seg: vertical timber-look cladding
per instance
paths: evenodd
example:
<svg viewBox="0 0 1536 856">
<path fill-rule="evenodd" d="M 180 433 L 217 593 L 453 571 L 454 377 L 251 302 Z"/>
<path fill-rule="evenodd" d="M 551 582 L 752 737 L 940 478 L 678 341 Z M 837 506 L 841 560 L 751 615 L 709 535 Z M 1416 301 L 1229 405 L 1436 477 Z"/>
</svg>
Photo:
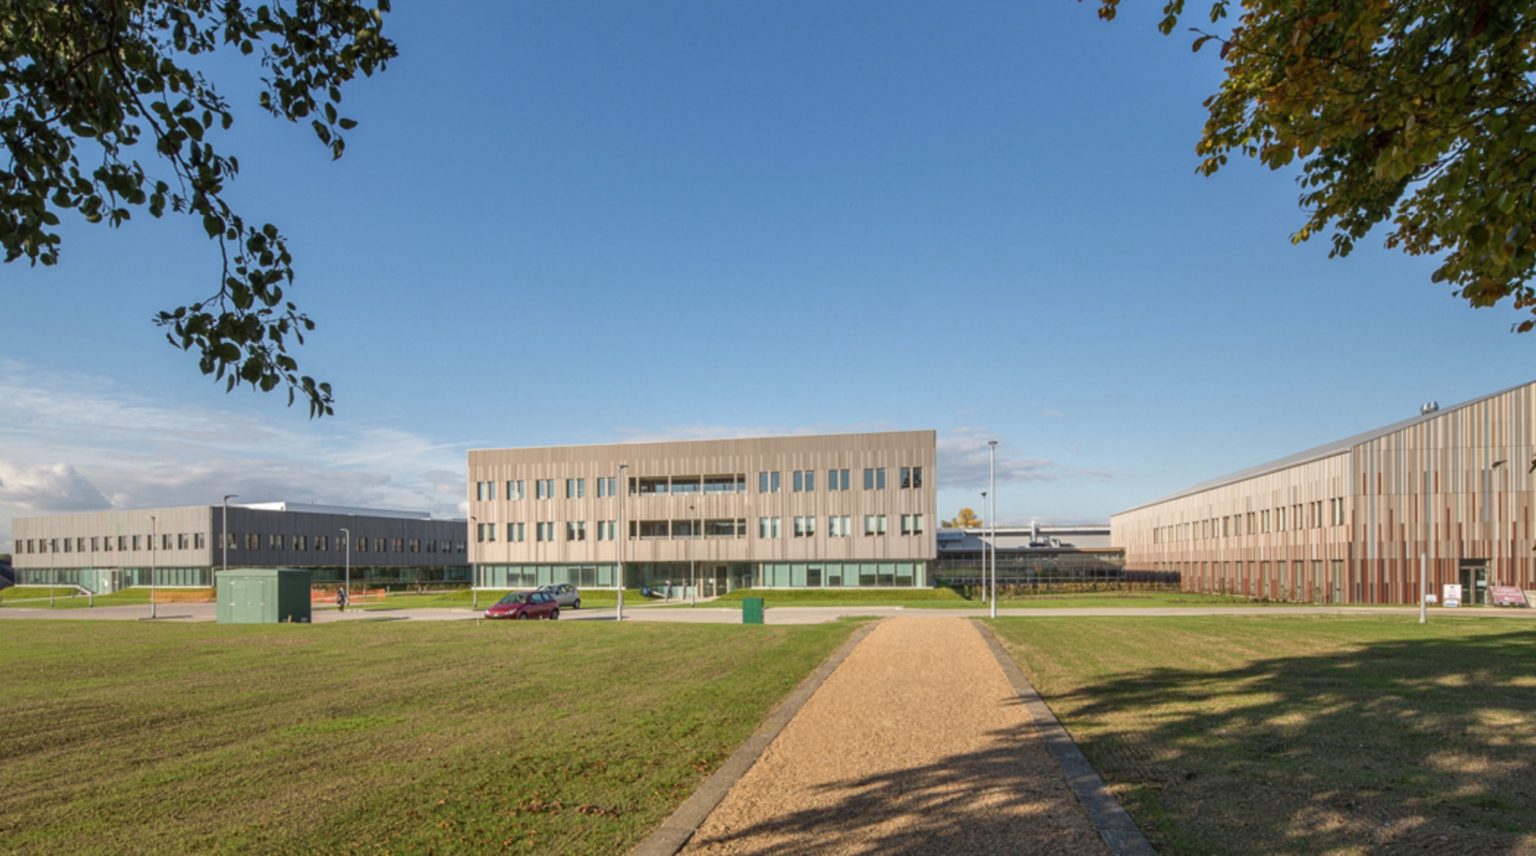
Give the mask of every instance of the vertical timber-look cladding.
<svg viewBox="0 0 1536 856">
<path fill-rule="evenodd" d="M 560 564 L 613 563 L 616 558 L 616 542 L 597 540 L 598 521 L 618 521 L 618 497 L 597 497 L 597 478 L 617 476 L 619 463 L 628 463 L 627 478 L 745 475 L 744 492 L 623 496 L 627 521 L 745 520 L 745 532 L 740 538 L 629 538 L 625 543 L 625 562 L 685 562 L 690 556 L 698 562 L 831 561 L 846 559 L 932 560 L 936 554 L 935 433 L 931 431 L 480 450 L 468 453 L 468 502 L 474 522 L 495 524 L 496 541 L 477 543 L 473 523 L 470 528 L 470 562 L 477 564 Z M 898 478 L 902 467 L 922 467 L 923 487 L 901 490 Z M 899 523 L 903 514 L 923 514 L 923 534 L 902 536 Z M 886 533 L 881 537 L 864 535 L 864 515 L 886 515 Z M 884 468 L 885 490 L 864 490 L 863 470 Z M 814 471 L 815 490 L 794 492 L 792 475 L 795 470 Z M 816 518 L 814 537 L 794 537 L 793 521 L 796 516 Z M 848 490 L 829 491 L 828 470 L 849 470 Z M 832 537 L 827 518 L 847 515 L 851 532 L 845 537 Z M 780 536 L 759 538 L 759 518 L 779 518 Z M 779 472 L 779 492 L 759 492 L 761 472 Z M 584 479 L 585 497 L 567 498 L 566 479 Z M 567 539 L 567 522 L 585 521 L 585 540 Z M 488 481 L 495 485 L 495 500 L 479 500 L 475 484 Z M 524 523 L 524 541 L 508 543 L 507 523 Z M 554 497 L 538 499 L 536 481 L 553 478 Z M 524 481 L 524 499 L 508 500 L 507 481 Z M 553 523 L 554 540 L 541 542 L 537 539 L 537 523 Z"/>
<path fill-rule="evenodd" d="M 1127 568 L 1181 571 L 1186 589 L 1268 595 L 1280 584 L 1282 562 L 1290 599 L 1413 604 L 1417 599 L 1420 554 L 1431 558 L 1429 589 L 1436 594 L 1443 583 L 1458 582 L 1461 561 L 1487 561 L 1492 583 L 1536 588 L 1531 527 L 1536 449 L 1536 386 L 1533 382 L 1371 434 L 1305 461 L 1113 515 L 1112 542 L 1126 551 Z M 1344 561 L 1341 590 L 1334 596 L 1333 561 Z M 1294 587 L 1293 566 L 1300 560 L 1304 571 L 1299 592 Z M 1342 501 L 1343 523 L 1336 523 L 1330 501 Z M 1320 594 L 1313 563 L 1323 561 Z M 1257 579 L 1265 562 L 1272 569 L 1268 579 Z M 1248 528 L 1248 513 L 1256 511 L 1256 526 Z M 1282 507 L 1287 517 L 1284 530 L 1278 527 Z M 1242 515 L 1236 532 L 1230 519 Z M 1301 526 L 1294 518 L 1299 505 Z"/>
</svg>

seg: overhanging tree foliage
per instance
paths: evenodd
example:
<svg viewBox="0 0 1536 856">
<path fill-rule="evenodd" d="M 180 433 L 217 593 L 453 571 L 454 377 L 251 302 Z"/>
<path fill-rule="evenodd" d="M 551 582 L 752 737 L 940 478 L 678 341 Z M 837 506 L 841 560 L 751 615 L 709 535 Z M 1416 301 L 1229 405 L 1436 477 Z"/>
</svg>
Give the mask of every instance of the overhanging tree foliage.
<svg viewBox="0 0 1536 856">
<path fill-rule="evenodd" d="M 314 416 L 332 413 L 331 387 L 301 373 L 288 348 L 315 325 L 284 293 L 294 276 L 286 241 L 275 225 L 249 223 L 226 202 L 225 189 L 240 169 L 237 158 L 216 148 L 213 139 L 235 121 L 231 105 L 195 66 L 199 58 L 220 50 L 260 57 L 259 105 L 271 115 L 297 123 L 306 120 L 335 159 L 344 154 L 344 133 L 357 123 L 339 114 L 343 83 L 384 68 L 397 49 L 381 32 L 390 0 L 293 0 L 254 4 L 235 0 L 8 0 L 0 5 L 0 137 L 7 158 L 0 172 L 0 240 L 8 263 L 26 257 L 32 264 L 55 265 L 60 259 L 60 214 L 73 211 L 89 222 L 120 226 L 139 208 L 158 218 L 169 212 L 194 218 L 220 251 L 218 274 L 209 297 L 157 314 L 173 345 L 198 354 L 200 370 L 225 381 L 227 390 L 242 382 L 267 392 L 286 384 L 290 403 L 302 395 Z"/>
<path fill-rule="evenodd" d="M 1387 223 L 1386 245 L 1414 255 L 1436 255 L 1434 278 L 1476 307 L 1489 307 L 1508 297 L 1518 309 L 1536 314 L 1536 294 L 1530 284 L 1536 260 L 1536 67 L 1536 1 L 1516 0 L 1206 0 L 1213 31 L 1194 29 L 1193 50 L 1214 41 L 1225 64 L 1225 81 L 1205 103 L 1209 114 L 1197 150 L 1202 174 L 1215 174 L 1233 153 L 1256 158 L 1274 170 L 1298 161 L 1306 221 L 1292 236 L 1295 243 L 1331 229 L 1331 256 L 1344 256 L 1376 225 Z M 1185 13 L 1185 0 L 1166 0 L 1160 30 L 1171 34 Z M 1120 0 L 1100 0 L 1099 17 L 1113 20 Z M 1536 319 L 1517 323 L 1519 333 L 1536 328 Z"/>
</svg>

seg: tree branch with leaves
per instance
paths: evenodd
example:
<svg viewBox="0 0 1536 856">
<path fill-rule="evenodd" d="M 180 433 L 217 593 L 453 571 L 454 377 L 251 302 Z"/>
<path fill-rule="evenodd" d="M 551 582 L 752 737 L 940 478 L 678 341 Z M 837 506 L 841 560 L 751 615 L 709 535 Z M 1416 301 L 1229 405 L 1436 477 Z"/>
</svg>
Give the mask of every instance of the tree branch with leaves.
<svg viewBox="0 0 1536 856">
<path fill-rule="evenodd" d="M 1475 307 L 1490 307 L 1508 298 L 1516 309 L 1535 314 L 1536 222 L 1536 2 L 1521 0 L 1207 0 L 1209 28 L 1191 28 L 1195 52 L 1211 42 L 1218 45 L 1226 79 L 1204 103 L 1209 114 L 1197 147 L 1200 173 L 1215 175 L 1234 154 L 1254 158 L 1274 170 L 1299 162 L 1300 204 L 1308 217 L 1291 238 L 1297 243 L 1328 231 L 1331 256 L 1346 256 L 1374 227 L 1386 225 L 1385 246 L 1437 260 L 1432 278 Z M 1159 29 L 1172 34 L 1186 14 L 1185 0 L 1166 0 Z M 1121 0 L 1099 0 L 1098 16 L 1112 21 Z M 1536 328 L 1536 318 L 1515 323 L 1518 333 Z"/>
<path fill-rule="evenodd" d="M 263 3 L 221 0 L 13 0 L 0 8 L 0 138 L 6 159 L 0 171 L 0 244 L 7 260 L 52 266 L 59 263 L 61 214 L 72 211 L 88 222 L 120 227 L 139 209 L 159 219 L 168 213 L 194 218 L 219 249 L 219 265 L 207 296 L 155 315 L 171 344 L 197 355 L 199 368 L 232 388 L 242 383 L 267 392 L 286 385 L 290 405 L 302 396 L 314 417 L 332 413 L 332 387 L 301 373 L 289 350 L 316 326 L 284 293 L 295 279 L 286 239 L 274 224 L 248 222 L 226 199 L 226 188 L 239 172 L 239 160 L 216 146 L 213 139 L 233 125 L 235 113 L 211 81 L 193 67 L 200 57 L 223 49 L 260 59 L 259 107 L 276 118 L 308 125 L 336 159 L 345 152 L 345 133 L 357 124 L 337 111 L 346 82 L 384 69 L 397 47 L 381 33 L 389 0 L 297 0 Z"/>
</svg>

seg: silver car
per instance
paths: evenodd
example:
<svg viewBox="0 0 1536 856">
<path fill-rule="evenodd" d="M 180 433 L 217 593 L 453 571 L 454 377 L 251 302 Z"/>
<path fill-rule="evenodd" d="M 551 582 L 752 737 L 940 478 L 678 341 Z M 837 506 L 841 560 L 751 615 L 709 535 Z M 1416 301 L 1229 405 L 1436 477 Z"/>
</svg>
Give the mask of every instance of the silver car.
<svg viewBox="0 0 1536 856">
<path fill-rule="evenodd" d="M 560 607 L 569 607 L 573 609 L 579 609 L 581 605 L 581 599 L 578 589 L 572 583 L 559 584 L 542 586 L 537 591 L 552 595 Z"/>
</svg>

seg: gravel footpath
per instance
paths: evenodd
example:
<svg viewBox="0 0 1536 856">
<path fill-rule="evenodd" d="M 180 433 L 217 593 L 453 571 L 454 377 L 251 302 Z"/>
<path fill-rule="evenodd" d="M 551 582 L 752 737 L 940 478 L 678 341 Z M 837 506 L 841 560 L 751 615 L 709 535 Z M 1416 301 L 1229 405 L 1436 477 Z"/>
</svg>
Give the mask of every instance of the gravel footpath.
<svg viewBox="0 0 1536 856">
<path fill-rule="evenodd" d="M 978 631 L 965 619 L 895 619 L 885 620 L 849 655 L 701 826 L 684 853 L 1105 853 L 1103 846 Z"/>
</svg>

